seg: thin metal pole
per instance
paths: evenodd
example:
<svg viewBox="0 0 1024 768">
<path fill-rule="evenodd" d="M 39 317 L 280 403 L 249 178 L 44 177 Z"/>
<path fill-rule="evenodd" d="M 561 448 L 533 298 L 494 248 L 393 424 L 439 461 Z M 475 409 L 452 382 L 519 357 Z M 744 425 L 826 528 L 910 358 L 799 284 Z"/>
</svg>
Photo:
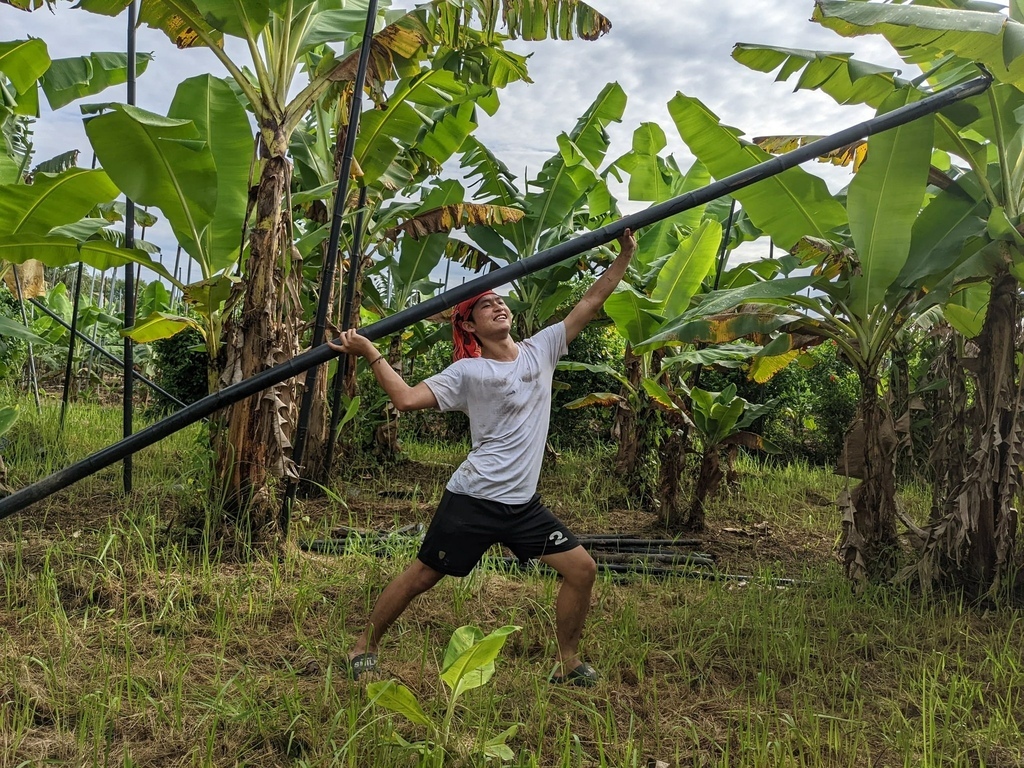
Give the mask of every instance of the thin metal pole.
<svg viewBox="0 0 1024 768">
<path fill-rule="evenodd" d="M 31 304 L 68 330 L 72 330 L 75 336 L 83 341 L 94 350 L 110 361 L 119 366 L 123 367 L 124 361 L 109 352 L 99 344 L 89 338 L 80 331 L 72 329 L 72 326 L 38 300 L 30 299 Z M 132 373 L 135 379 L 144 384 L 158 394 L 180 407 L 184 407 L 187 405 L 175 397 L 139 372 L 133 369 Z"/>
<path fill-rule="evenodd" d="M 313 348 L 325 344 L 326 322 L 335 275 L 341 231 L 362 105 L 362 94 L 377 14 L 378 0 L 369 0 L 359 60 L 350 103 L 347 129 L 335 195 L 331 230 L 321 277 L 320 292 L 311 344 Z M 309 421 L 311 417 L 320 367 L 314 365 L 306 372 L 299 417 L 293 441 L 292 460 L 301 474 L 308 433 Z M 279 526 L 286 537 L 298 482 L 289 476 L 279 517 Z"/>
<path fill-rule="evenodd" d="M 73 299 L 71 323 L 68 327 L 70 331 L 64 381 L 63 393 L 58 430 L 63 431 L 67 409 L 69 404 L 75 343 L 77 333 L 77 325 L 83 276 L 84 264 L 79 261 Z"/>
<path fill-rule="evenodd" d="M 718 290 L 721 278 L 728 256 L 728 247 L 731 240 L 732 229 L 736 210 L 737 201 L 734 196 L 731 201 L 727 224 L 724 232 L 719 255 L 714 282 L 713 289 Z"/>
<path fill-rule="evenodd" d="M 362 244 L 363 222 L 367 198 L 367 188 L 361 185 L 359 195 L 359 206 L 355 220 L 352 244 L 349 261 L 349 268 L 342 311 L 341 326 L 342 331 L 347 330 L 351 327 L 351 317 L 357 278 L 360 272 L 358 263 L 362 258 Z M 345 388 L 345 380 L 348 376 L 350 355 L 342 355 L 335 373 L 331 409 L 331 417 L 325 461 L 325 466 L 329 469 L 333 465 L 341 416 L 341 404 Z"/>
<path fill-rule="evenodd" d="M 134 358 L 134 342 L 126 334 L 123 345 L 123 436 L 127 439 L 133 432 Z M 127 104 L 136 105 L 136 68 L 135 64 L 136 50 L 136 1 L 132 0 L 128 8 L 127 53 Z M 136 300 L 135 291 L 135 264 L 129 263 L 124 266 L 124 308 L 123 321 L 125 329 L 134 325 Z M 126 198 L 125 225 L 125 249 L 134 249 L 135 208 L 134 203 L 130 198 Z M 130 494 L 132 489 L 132 458 L 130 454 L 124 458 L 122 478 L 124 494 Z"/>
<path fill-rule="evenodd" d="M 565 261 L 618 238 L 626 228 L 634 231 L 766 179 L 860 139 L 907 123 L 988 89 L 993 79 L 986 75 L 858 124 L 693 191 L 622 218 L 614 222 L 489 273 L 360 329 L 359 333 L 371 341 L 386 337 L 480 293 Z M 292 378 L 313 366 L 322 364 L 339 354 L 325 344 L 306 351 L 287 361 L 207 396 L 135 434 L 0 500 L 0 519 L 20 510 L 225 407 Z"/>
<path fill-rule="evenodd" d="M 28 342 L 29 369 L 31 384 L 37 413 L 41 413 L 41 406 L 33 344 Z M 12 265 L 12 269 L 23 321 L 26 329 L 30 328 L 30 325 L 25 307 L 25 302 L 23 290 L 20 278 L 16 265 Z"/>
<path fill-rule="evenodd" d="M 179 269 L 181 253 L 182 249 L 180 243 L 177 247 L 174 266 L 172 274 L 176 280 L 179 279 L 180 271 Z M 170 293 L 170 303 L 173 308 L 174 305 L 174 294 L 177 287 L 172 283 Z"/>
</svg>

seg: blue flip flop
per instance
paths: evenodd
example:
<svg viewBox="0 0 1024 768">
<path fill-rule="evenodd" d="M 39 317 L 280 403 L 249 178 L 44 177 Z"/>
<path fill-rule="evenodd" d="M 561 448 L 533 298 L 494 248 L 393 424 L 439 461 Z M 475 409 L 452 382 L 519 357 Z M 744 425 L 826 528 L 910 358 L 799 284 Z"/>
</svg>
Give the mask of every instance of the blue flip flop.
<svg viewBox="0 0 1024 768">
<path fill-rule="evenodd" d="M 569 685 L 579 687 L 595 687 L 600 679 L 599 673 L 591 666 L 585 663 L 581 663 L 565 675 L 557 675 L 553 674 L 548 678 L 549 683 L 561 685 Z"/>
<path fill-rule="evenodd" d="M 349 660 L 347 666 L 349 674 L 352 680 L 357 681 L 364 675 L 375 675 L 379 672 L 377 654 L 368 652 L 356 656 Z"/>
</svg>

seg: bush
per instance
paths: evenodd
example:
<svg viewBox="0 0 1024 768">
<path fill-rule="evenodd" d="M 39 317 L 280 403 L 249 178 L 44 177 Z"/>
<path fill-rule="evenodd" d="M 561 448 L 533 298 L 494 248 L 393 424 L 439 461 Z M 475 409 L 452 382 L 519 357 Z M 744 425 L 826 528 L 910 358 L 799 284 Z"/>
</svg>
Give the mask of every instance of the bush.
<svg viewBox="0 0 1024 768">
<path fill-rule="evenodd" d="M 182 402 L 189 404 L 209 394 L 207 373 L 208 367 L 208 359 L 202 335 L 194 329 L 187 329 L 169 338 L 156 341 L 151 345 L 157 368 L 156 381 L 162 388 Z"/>
<path fill-rule="evenodd" d="M 779 405 L 762 420 L 754 425 L 753 430 L 762 434 L 782 450 L 781 458 L 788 460 L 805 460 L 813 464 L 826 465 L 835 463 L 841 452 L 846 431 L 854 418 L 860 394 L 860 385 L 856 373 L 840 356 L 834 342 L 825 342 L 807 353 L 815 365 L 808 368 L 792 363 L 763 386 L 749 380 L 743 370 L 704 372 L 701 388 L 720 390 L 732 382 L 737 385 L 739 395 L 753 402 L 766 402 L 773 398 L 779 398 Z"/>
<path fill-rule="evenodd" d="M 27 342 L 5 335 L 0 335 L 0 382 L 11 382 L 21 375 L 27 354 Z M 5 288 L 0 287 L 0 316 L 21 325 L 23 321 L 19 304 L 16 298 Z"/>
</svg>

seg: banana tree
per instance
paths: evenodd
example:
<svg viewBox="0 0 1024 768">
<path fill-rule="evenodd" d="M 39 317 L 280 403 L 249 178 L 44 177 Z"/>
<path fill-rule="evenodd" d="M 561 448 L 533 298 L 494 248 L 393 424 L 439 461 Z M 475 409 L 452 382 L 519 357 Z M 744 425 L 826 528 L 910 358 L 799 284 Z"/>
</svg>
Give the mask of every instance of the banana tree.
<svg viewBox="0 0 1024 768">
<path fill-rule="evenodd" d="M 855 579 L 891 576 L 897 547 L 895 491 L 891 445 L 883 443 L 884 425 L 889 417 L 879 396 L 880 369 L 898 331 L 919 314 L 955 293 L 955 272 L 974 252 L 964 233 L 980 228 L 976 200 L 955 185 L 943 191 L 927 187 L 933 135 L 933 120 L 927 118 L 871 138 L 866 159 L 851 183 L 846 198 L 850 236 L 845 248 L 835 232 L 827 238 L 804 238 L 792 249 L 814 273 L 805 277 L 791 277 L 714 294 L 655 339 L 663 342 L 684 332 L 688 324 L 705 316 L 756 302 L 758 311 L 801 316 L 779 329 L 787 332 L 833 339 L 860 377 L 862 387 L 861 416 L 865 424 L 864 481 L 844 503 L 844 532 L 840 550 L 849 576 Z M 893 91 L 881 106 L 888 110 L 918 96 L 916 90 L 908 87 Z M 937 248 L 936 233 L 942 230 L 962 233 L 956 244 L 947 241 Z M 785 346 L 793 342 L 780 337 Z"/>
<path fill-rule="evenodd" d="M 724 477 L 721 467 L 721 455 L 723 450 L 741 446 L 773 453 L 778 450 L 770 441 L 745 429 L 774 409 L 777 399 L 763 404 L 751 403 L 738 396 L 736 385 L 732 384 L 720 392 L 707 391 L 698 387 L 683 388 L 690 401 L 690 413 L 676 393 L 662 387 L 655 381 L 644 381 L 645 388 L 654 402 L 677 420 L 685 422 L 694 429 L 701 442 L 701 458 L 697 481 L 694 486 L 689 511 L 682 529 L 702 533 L 705 528 L 705 507 L 708 499 L 716 494 Z"/>
<path fill-rule="evenodd" d="M 244 244 L 242 234 L 247 202 L 246 189 L 252 152 L 252 135 L 245 109 L 227 82 L 205 75 L 185 80 L 177 88 L 166 117 L 123 104 L 104 105 L 104 112 L 86 120 L 86 130 L 101 165 L 124 193 L 138 204 L 155 207 L 163 213 L 176 239 L 201 270 L 200 280 L 190 285 L 165 272 L 162 277 L 179 290 L 193 311 L 186 315 L 171 314 L 163 308 L 141 317 L 126 333 L 139 343 L 148 343 L 193 327 L 203 335 L 208 357 L 208 389 L 214 392 L 220 385 L 223 323 L 238 295 L 232 291 Z"/>
<path fill-rule="evenodd" d="M 926 586 L 949 579 L 978 592 L 997 591 L 1013 568 L 1012 543 L 1016 532 L 1015 493 L 1020 484 L 1019 462 L 1020 429 L 1016 382 L 1020 369 L 1014 353 L 1024 250 L 1017 230 L 1021 222 L 1024 170 L 1019 159 L 1024 134 L 1013 113 L 1022 106 L 1024 60 L 1010 43 L 1024 30 L 1019 4 L 1010 3 L 1009 15 L 988 6 L 946 0 L 940 3 L 920 3 L 897 6 L 874 3 L 819 2 L 813 20 L 843 35 L 883 34 L 906 62 L 925 71 L 918 80 L 937 89 L 976 73 L 975 60 L 984 63 L 998 80 L 985 97 L 938 115 L 935 148 L 953 158 L 945 175 L 962 193 L 963 203 L 932 222 L 937 259 L 947 261 L 968 243 L 975 257 L 959 269 L 958 279 L 972 285 L 943 307 L 946 319 L 962 333 L 976 338 L 977 354 L 969 372 L 979 392 L 964 424 L 950 424 L 949 429 L 972 435 L 967 450 L 956 455 L 948 465 L 936 468 L 938 484 L 951 490 L 934 508 L 930 526 L 919 538 L 926 543 L 917 570 Z M 857 72 L 877 81 L 878 75 L 856 61 L 847 68 L 857 82 Z M 841 101 L 857 101 L 847 88 L 822 88 Z M 782 67 L 786 76 L 802 68 L 794 62 Z M 801 77 L 804 87 L 815 87 L 814 78 Z"/>
<path fill-rule="evenodd" d="M 205 46 L 219 59 L 254 113 L 258 132 L 259 178 L 253 196 L 254 222 L 242 274 L 244 290 L 240 315 L 225 326 L 225 370 L 231 381 L 240 380 L 293 356 L 299 350 L 301 269 L 295 262 L 290 214 L 283 204 L 291 187 L 292 167 L 287 154 L 291 136 L 315 103 L 332 89 L 346 90 L 353 80 L 362 19 L 357 6 L 334 8 L 306 0 L 242 2 L 217 0 L 144 0 L 140 7 L 140 22 L 160 30 L 180 47 Z M 245 530 L 256 539 L 276 540 L 278 532 L 267 479 L 294 472 L 287 457 L 295 408 L 294 386 L 283 385 L 232 407 L 216 440 L 218 491 L 229 507 L 245 511 Z M 398 73 L 409 73 L 438 46 L 455 50 L 482 37 L 496 49 L 490 64 L 493 71 L 504 67 L 496 1 L 451 2 L 439 0 L 393 20 L 374 35 L 367 87 L 372 94 L 383 94 L 383 86 Z M 586 4 L 565 1 L 548 5 L 565 13 L 512 19 L 513 32 L 549 35 L 578 29 L 580 36 L 596 36 L 611 25 Z M 85 0 L 77 6 L 89 11 L 117 16 L 131 0 Z M 222 44 L 225 37 L 242 39 L 251 57 L 248 69 L 233 58 Z M 302 87 L 292 88 L 301 67 L 307 68 L 310 80 Z M 344 47 L 339 55 L 330 45 L 339 43 Z M 561 24 L 566 18 L 575 22 L 575 27 Z"/>
</svg>

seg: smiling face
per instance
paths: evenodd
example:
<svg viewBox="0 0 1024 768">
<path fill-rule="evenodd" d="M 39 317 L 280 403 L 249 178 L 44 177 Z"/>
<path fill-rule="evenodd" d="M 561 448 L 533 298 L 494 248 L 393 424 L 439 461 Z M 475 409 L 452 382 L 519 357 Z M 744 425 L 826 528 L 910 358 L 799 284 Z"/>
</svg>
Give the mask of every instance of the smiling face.
<svg viewBox="0 0 1024 768">
<path fill-rule="evenodd" d="M 463 321 L 463 328 L 469 332 L 479 336 L 493 337 L 497 335 L 507 335 L 511 329 L 511 314 L 502 297 L 495 294 L 486 294 L 473 307 L 469 319 Z"/>
</svg>

